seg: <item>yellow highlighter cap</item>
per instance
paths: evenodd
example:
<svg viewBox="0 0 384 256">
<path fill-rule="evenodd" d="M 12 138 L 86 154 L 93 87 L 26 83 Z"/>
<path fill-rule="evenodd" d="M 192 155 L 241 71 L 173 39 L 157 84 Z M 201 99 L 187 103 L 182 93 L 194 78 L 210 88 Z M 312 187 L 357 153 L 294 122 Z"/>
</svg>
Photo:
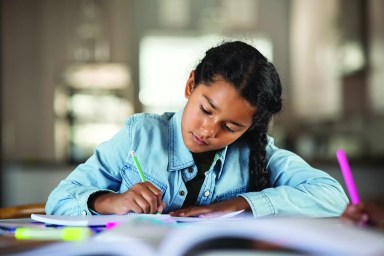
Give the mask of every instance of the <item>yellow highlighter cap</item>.
<svg viewBox="0 0 384 256">
<path fill-rule="evenodd" d="M 15 237 L 15 238 L 19 240 L 23 240 L 27 238 L 28 240 L 29 236 L 29 229 L 21 227 L 18 228 L 17 227 L 14 233 Z"/>
<path fill-rule="evenodd" d="M 88 239 L 92 234 L 91 230 L 89 228 L 79 227 L 65 227 L 67 228 L 63 228 L 62 239 L 65 241 L 78 241 Z"/>
</svg>

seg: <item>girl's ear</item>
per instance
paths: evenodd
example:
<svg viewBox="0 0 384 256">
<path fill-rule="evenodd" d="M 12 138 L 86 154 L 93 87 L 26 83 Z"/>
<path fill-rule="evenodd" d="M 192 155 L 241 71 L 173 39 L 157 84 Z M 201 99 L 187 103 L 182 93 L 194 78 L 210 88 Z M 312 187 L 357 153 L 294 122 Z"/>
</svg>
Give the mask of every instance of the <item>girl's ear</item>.
<svg viewBox="0 0 384 256">
<path fill-rule="evenodd" d="M 191 71 L 191 72 L 187 81 L 185 89 L 185 96 L 188 100 L 190 97 L 190 96 L 192 93 L 194 86 L 194 71 Z"/>
</svg>

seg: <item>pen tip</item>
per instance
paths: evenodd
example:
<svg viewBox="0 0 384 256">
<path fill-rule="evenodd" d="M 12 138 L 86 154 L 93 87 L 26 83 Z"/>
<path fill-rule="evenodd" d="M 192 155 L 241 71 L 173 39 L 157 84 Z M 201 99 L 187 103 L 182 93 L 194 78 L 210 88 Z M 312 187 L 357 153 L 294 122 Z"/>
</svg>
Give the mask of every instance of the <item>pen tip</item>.
<svg viewBox="0 0 384 256">
<path fill-rule="evenodd" d="M 131 151 L 130 154 L 131 152 L 131 156 L 135 156 L 135 151 Z"/>
</svg>

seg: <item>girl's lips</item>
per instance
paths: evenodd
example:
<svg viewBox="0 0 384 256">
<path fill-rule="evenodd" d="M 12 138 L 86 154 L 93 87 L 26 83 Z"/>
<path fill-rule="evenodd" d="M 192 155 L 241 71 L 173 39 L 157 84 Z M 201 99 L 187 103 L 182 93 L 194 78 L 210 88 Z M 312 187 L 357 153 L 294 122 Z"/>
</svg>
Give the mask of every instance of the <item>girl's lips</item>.
<svg viewBox="0 0 384 256">
<path fill-rule="evenodd" d="M 192 133 L 192 137 L 193 141 L 199 145 L 207 145 L 207 144 L 204 140 L 193 134 Z"/>
</svg>

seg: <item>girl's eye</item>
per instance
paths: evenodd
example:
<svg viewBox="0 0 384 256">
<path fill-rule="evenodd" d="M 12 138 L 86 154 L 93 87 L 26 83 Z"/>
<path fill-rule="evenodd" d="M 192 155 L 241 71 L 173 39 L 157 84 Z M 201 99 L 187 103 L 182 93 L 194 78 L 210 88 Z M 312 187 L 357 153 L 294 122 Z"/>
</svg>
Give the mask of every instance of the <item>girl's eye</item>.
<svg viewBox="0 0 384 256">
<path fill-rule="evenodd" d="M 223 125 L 225 130 L 231 133 L 235 133 L 237 131 L 235 131 L 225 124 Z"/>
<path fill-rule="evenodd" d="M 210 112 L 209 112 L 205 109 L 204 108 L 201 104 L 200 107 L 200 108 L 202 112 L 206 114 L 210 114 Z"/>
</svg>

